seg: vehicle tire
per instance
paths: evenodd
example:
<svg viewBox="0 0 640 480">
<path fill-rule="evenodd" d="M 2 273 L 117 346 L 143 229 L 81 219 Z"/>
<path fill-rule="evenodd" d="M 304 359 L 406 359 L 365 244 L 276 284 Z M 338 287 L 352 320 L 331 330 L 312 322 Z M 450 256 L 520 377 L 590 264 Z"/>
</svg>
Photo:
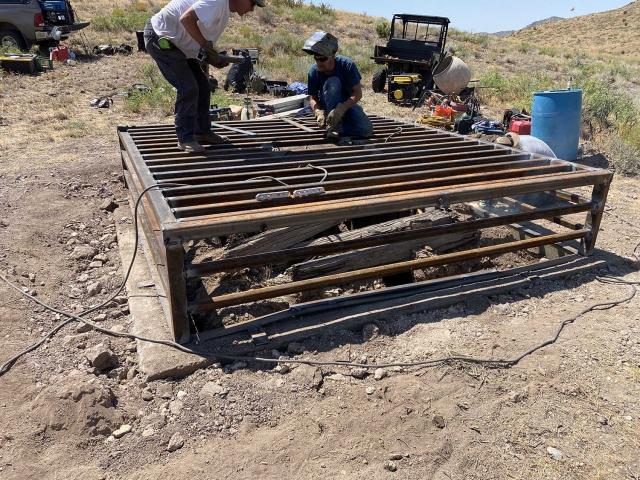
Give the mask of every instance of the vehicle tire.
<svg viewBox="0 0 640 480">
<path fill-rule="evenodd" d="M 0 47 L 7 47 L 12 48 L 14 47 L 23 51 L 27 51 L 27 46 L 22 36 L 19 32 L 15 30 L 5 29 L 0 29 Z"/>
<path fill-rule="evenodd" d="M 374 73 L 372 83 L 372 88 L 375 93 L 379 93 L 383 92 L 386 86 L 387 76 L 387 69 L 383 69 Z"/>
</svg>

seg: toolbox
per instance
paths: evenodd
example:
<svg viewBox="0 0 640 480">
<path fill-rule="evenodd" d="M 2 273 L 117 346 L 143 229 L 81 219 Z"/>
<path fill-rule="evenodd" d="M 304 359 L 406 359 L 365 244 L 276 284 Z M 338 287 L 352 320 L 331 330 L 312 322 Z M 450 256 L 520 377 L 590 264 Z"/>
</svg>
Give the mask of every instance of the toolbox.
<svg viewBox="0 0 640 480">
<path fill-rule="evenodd" d="M 37 69 L 36 55 L 30 54 L 2 54 L 0 57 L 0 67 L 9 72 L 28 74 L 36 74 Z"/>
</svg>

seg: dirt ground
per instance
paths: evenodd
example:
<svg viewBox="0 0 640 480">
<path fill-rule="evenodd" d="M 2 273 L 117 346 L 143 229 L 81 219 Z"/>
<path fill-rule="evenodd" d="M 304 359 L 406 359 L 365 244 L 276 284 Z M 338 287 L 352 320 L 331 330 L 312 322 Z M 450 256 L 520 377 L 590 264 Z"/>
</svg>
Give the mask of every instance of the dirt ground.
<svg viewBox="0 0 640 480">
<path fill-rule="evenodd" d="M 640 479 L 640 296 L 611 310 L 589 313 L 565 330 L 559 342 L 529 357 L 508 371 L 466 366 L 445 366 L 429 369 L 388 369 L 378 378 L 345 368 L 300 367 L 275 371 L 256 365 L 216 365 L 176 381 L 147 382 L 136 370 L 135 345 L 71 325 L 0 378 L 0 478 L 5 479 L 309 479 Z M 131 222 L 129 210 L 124 204 L 111 213 L 100 208 L 106 198 L 124 199 L 115 126 L 169 120 L 130 115 L 118 97 L 112 109 L 90 109 L 89 100 L 111 90 L 124 90 L 135 81 L 141 54 L 88 61 L 39 77 L 5 77 L 0 88 L 0 271 L 32 293 L 58 307 L 80 311 L 106 297 L 121 281 L 122 273 L 114 235 L 116 222 Z M 306 341 L 298 351 L 273 353 L 315 359 L 337 359 L 377 363 L 420 360 L 454 354 L 510 358 L 552 335 L 560 321 L 593 303 L 625 297 L 630 288 L 598 283 L 590 273 L 559 282 L 535 282 L 511 295 L 500 295 L 418 315 L 389 318 L 377 337 L 365 342 L 360 332 L 335 332 Z M 638 269 L 627 258 L 640 239 L 640 231 L 626 223 L 640 224 L 640 180 L 615 177 L 595 257 L 607 260 L 612 272 L 639 281 Z M 0 362 L 38 339 L 61 320 L 2 285 L 0 289 Z M 106 375 L 95 371 L 86 359 L 98 344 L 108 344 L 117 356 L 118 366 Z M 107 326 L 125 331 L 131 326 L 126 303 L 92 316 Z M 401 115 L 368 91 L 364 106 L 372 113 Z"/>
</svg>

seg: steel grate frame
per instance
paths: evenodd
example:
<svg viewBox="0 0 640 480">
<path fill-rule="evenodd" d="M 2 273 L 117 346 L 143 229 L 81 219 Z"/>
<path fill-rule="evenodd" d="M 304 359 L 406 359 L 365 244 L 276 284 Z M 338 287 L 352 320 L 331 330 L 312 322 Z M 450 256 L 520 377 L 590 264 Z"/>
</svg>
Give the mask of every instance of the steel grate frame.
<svg viewBox="0 0 640 480">
<path fill-rule="evenodd" d="M 365 145 L 336 146 L 327 142 L 312 117 L 213 123 L 214 131 L 230 138 L 228 144 L 209 146 L 201 155 L 179 151 L 173 125 L 121 126 L 118 131 L 126 183 L 134 199 L 149 186 L 158 185 L 143 198 L 141 221 L 150 250 L 170 303 L 170 326 L 176 340 L 185 341 L 189 338 L 188 313 L 202 311 L 389 274 L 408 271 L 428 265 L 443 264 L 576 239 L 583 243 L 582 254 L 588 254 L 594 247 L 612 174 L 608 171 L 526 153 L 436 129 L 404 123 L 372 115 L 375 136 Z M 539 219 L 561 220 L 563 216 L 583 212 L 587 215 L 582 226 L 556 220 L 567 231 L 497 246 L 485 251 L 478 249 L 371 269 L 214 297 L 208 304 L 187 305 L 186 279 L 253 265 L 267 265 L 377 245 L 393 244 L 413 236 L 424 238 L 444 233 L 434 227 L 352 243 L 343 242 L 314 250 L 295 248 L 197 265 L 186 265 L 183 242 L 238 233 L 254 233 L 279 227 L 296 226 L 402 212 L 433 206 L 517 196 L 544 192 L 552 201 L 523 208 L 519 213 L 458 223 L 454 228 L 469 231 Z M 259 202 L 256 194 L 317 187 L 322 186 L 326 193 L 315 197 L 289 198 Z M 582 186 L 593 186 L 592 199 L 563 195 L 562 190 Z"/>
</svg>

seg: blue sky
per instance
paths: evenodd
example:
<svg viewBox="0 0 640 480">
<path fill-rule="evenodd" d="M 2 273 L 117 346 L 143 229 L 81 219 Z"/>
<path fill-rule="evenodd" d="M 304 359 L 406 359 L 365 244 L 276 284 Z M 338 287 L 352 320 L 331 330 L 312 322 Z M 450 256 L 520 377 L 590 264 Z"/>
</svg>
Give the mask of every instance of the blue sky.
<svg viewBox="0 0 640 480">
<path fill-rule="evenodd" d="M 391 17 L 395 13 L 409 13 L 449 17 L 455 28 L 473 32 L 492 32 L 519 29 L 535 21 L 553 16 L 568 17 L 581 15 L 618 8 L 628 4 L 631 0 L 618 1 L 614 0 L 557 0 L 553 2 L 533 1 L 477 0 L 473 1 L 397 0 L 314 0 L 313 4 L 327 3 L 339 9 L 377 16 Z"/>
</svg>

